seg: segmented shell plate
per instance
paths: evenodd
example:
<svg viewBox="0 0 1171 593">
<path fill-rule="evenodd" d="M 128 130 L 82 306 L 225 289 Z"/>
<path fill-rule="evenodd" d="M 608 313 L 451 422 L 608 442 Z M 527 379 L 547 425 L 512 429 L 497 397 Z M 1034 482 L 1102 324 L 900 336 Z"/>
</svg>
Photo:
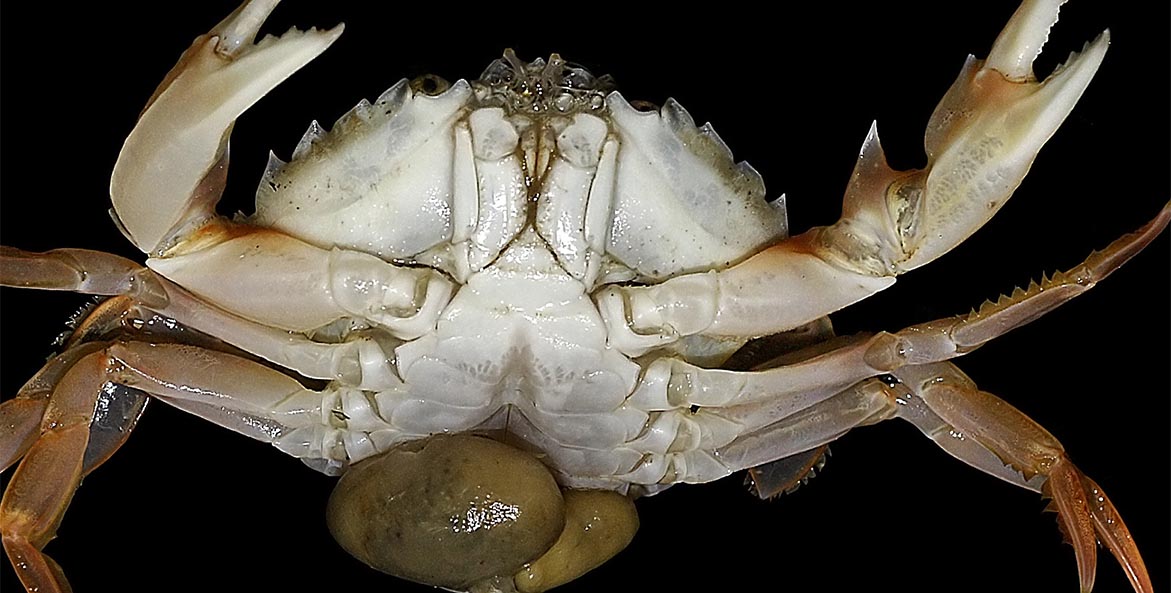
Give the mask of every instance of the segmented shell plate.
<svg viewBox="0 0 1171 593">
<path fill-rule="evenodd" d="M 596 281 L 657 281 L 688 272 L 727 267 L 787 235 L 783 202 L 767 203 L 761 177 L 746 163 L 737 163 L 709 124 L 699 127 L 679 104 L 670 99 L 660 110 L 639 112 L 617 92 L 589 105 L 559 103 L 555 96 L 543 108 L 534 108 L 531 97 L 523 110 L 511 108 L 492 81 L 459 82 L 434 97 L 401 80 L 373 103 L 362 102 L 326 131 L 314 121 L 286 164 L 273 156 L 257 193 L 256 224 L 273 227 L 317 245 L 365 251 L 389 261 L 412 262 L 440 268 L 460 280 L 487 265 L 526 228 L 534 226 L 568 272 L 592 287 Z M 525 67 L 552 68 L 540 59 Z"/>
</svg>

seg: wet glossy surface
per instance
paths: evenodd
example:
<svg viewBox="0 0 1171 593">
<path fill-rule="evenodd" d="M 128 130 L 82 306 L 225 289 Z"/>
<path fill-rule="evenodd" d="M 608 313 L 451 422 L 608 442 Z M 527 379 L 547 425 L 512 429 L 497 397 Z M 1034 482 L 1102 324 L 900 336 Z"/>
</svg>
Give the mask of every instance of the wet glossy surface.
<svg viewBox="0 0 1171 593">
<path fill-rule="evenodd" d="M 586 18 L 579 36 L 491 6 L 492 17 L 469 18 L 488 30 L 448 46 L 439 20 L 416 19 L 410 25 L 339 2 L 321 6 L 291 4 L 278 10 L 268 31 L 347 20 L 348 31 L 338 45 L 263 102 L 236 127 L 227 211 L 247 207 L 269 148 L 287 156 L 311 118 L 331 121 L 363 97 L 373 98 L 400 77 L 432 72 L 454 78 L 475 72 L 509 45 L 528 58 L 557 51 L 599 73 L 613 73 L 628 99 L 679 99 L 700 122 L 710 119 L 733 150 L 763 173 L 771 197 L 786 192 L 794 230 L 836 219 L 842 191 L 869 122 L 877 117 L 886 150 L 897 166 L 919 165 L 922 127 L 968 52 L 984 53 L 1013 7 L 1013 2 L 981 3 L 986 13 L 968 16 L 911 7 L 845 14 L 838 6 L 772 23 L 754 17 L 722 22 L 709 15 L 679 14 L 678 29 L 638 18 Z M 693 585 L 700 578 L 719 578 L 729 589 L 778 584 L 844 590 L 881 580 L 907 591 L 972 591 L 1006 587 L 1024 591 L 1076 591 L 1073 556 L 1035 496 L 998 482 L 948 458 L 909 426 L 891 423 L 857 432 L 835 445 L 824 475 L 787 500 L 760 504 L 733 480 L 702 487 L 681 487 L 638 503 L 643 524 L 630 549 L 564 591 Z M 85 482 L 50 550 L 82 593 L 120 582 L 122 591 L 157 591 L 159 574 L 174 573 L 191 589 L 302 588 L 313 578 L 345 590 L 389 580 L 346 556 L 325 531 L 324 506 L 333 482 L 280 453 L 154 404 L 123 451 Z M 1052 64 L 1109 25 L 1115 42 L 1096 80 L 1005 211 L 955 253 L 900 280 L 894 288 L 836 317 L 840 332 L 893 328 L 966 310 L 1043 271 L 1074 264 L 1089 251 L 1144 223 L 1168 199 L 1166 7 L 1136 15 L 1130 5 L 1083 0 L 1067 5 L 1046 63 Z M 136 256 L 106 217 L 109 168 L 142 103 L 190 39 L 231 10 L 233 2 L 176 9 L 166 19 L 146 9 L 126 17 L 123 6 L 70 14 L 46 5 L 49 15 L 4 13 L 3 193 L 0 241 L 33 250 L 63 246 L 90 247 Z M 1069 305 L 958 362 L 982 387 L 1005 397 L 1061 438 L 1076 463 L 1108 491 L 1142 547 L 1157 591 L 1168 588 L 1168 399 L 1168 240 L 1166 235 L 1106 283 Z M 1 294 L 2 394 L 12 394 L 49 351 L 47 344 L 85 297 L 4 290 Z M 1127 591 L 1121 570 L 1101 557 L 1097 592 Z M 745 99 L 758 84 L 767 85 L 768 104 L 754 108 Z M 859 59 L 847 62 L 820 56 L 827 42 Z M 3 590 L 16 586 L 9 566 L 0 561 Z M 357 61 L 370 70 L 350 79 L 340 73 Z M 134 48 L 148 48 L 129 62 L 107 63 Z M 873 31 L 836 23 L 846 17 L 874 25 Z M 775 538 L 766 547 L 749 541 L 761 531 Z M 846 110 L 831 102 L 844 95 L 858 97 Z M 65 115 L 40 115 L 38 110 L 63 105 Z M 38 32 L 15 29 L 35 22 L 47 28 Z M 390 41 L 391 30 L 417 41 Z"/>
</svg>

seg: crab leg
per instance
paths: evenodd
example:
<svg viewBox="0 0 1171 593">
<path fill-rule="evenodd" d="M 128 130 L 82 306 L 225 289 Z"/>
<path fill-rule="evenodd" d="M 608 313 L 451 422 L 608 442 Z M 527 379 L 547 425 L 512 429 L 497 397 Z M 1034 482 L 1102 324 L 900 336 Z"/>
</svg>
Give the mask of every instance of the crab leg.
<svg viewBox="0 0 1171 593">
<path fill-rule="evenodd" d="M 23 457 L 39 436 L 41 424 L 54 389 L 65 373 L 76 364 L 81 357 L 100 349 L 100 345 L 86 345 L 77 348 L 72 348 L 52 359 L 22 387 L 15 397 L 0 403 L 0 425 L 8 429 L 6 435 L 0 439 L 0 471 L 4 470 Z"/>
<path fill-rule="evenodd" d="M 1126 261 L 1156 238 L 1171 221 L 1171 204 L 1166 205 L 1155 218 L 1136 231 L 1120 237 L 1103 250 L 1094 253 L 1078 266 L 1017 291 L 973 312 L 916 325 L 897 332 L 847 338 L 834 349 L 816 353 L 801 360 L 759 365 L 763 370 L 748 372 L 708 369 L 668 357 L 659 358 L 648 366 L 630 400 L 642 410 L 679 410 L 695 406 L 718 409 L 721 416 L 748 424 L 749 430 L 810 407 L 867 378 L 908 366 L 951 360 L 969 352 L 991 340 L 1042 315 L 1084 293 L 1123 265 Z"/>
<path fill-rule="evenodd" d="M 120 294 L 96 306 L 76 328 L 66 343 L 64 352 L 50 359 L 19 391 L 13 398 L 0 403 L 0 425 L 9 430 L 0 436 L 0 472 L 22 458 L 44 430 L 42 424 L 47 412 L 61 403 L 54 403 L 53 396 L 58 385 L 82 358 L 104 349 L 104 337 L 120 331 L 133 331 L 132 320 L 140 320 L 135 300 Z M 86 449 L 86 473 L 102 463 L 120 447 L 145 406 L 145 398 L 136 392 L 112 390 L 96 395 L 103 411 L 90 425 L 90 440 Z M 125 286 L 140 287 L 151 284 L 148 277 L 146 282 L 131 283 Z M 99 277 L 97 285 L 109 285 Z M 43 254 L 24 254 L 35 259 Z M 101 256 L 109 255 L 89 252 Z M 116 277 L 126 277 L 120 273 Z"/>
<path fill-rule="evenodd" d="M 871 378 L 888 372 L 912 378 L 921 365 L 958 357 L 1010 330 L 1036 318 L 1092 288 L 1160 234 L 1171 219 L 1171 203 L 1144 227 L 1119 239 L 1078 266 L 967 314 L 914 326 L 898 332 L 848 338 L 829 351 L 815 349 L 802 360 L 800 351 L 787 356 L 788 360 L 760 365 L 763 370 L 740 372 L 704 368 L 669 358 L 659 358 L 648 366 L 628 404 L 651 413 L 649 431 L 627 445 L 648 457 L 625 478 L 651 487 L 660 481 L 704 482 L 822 445 L 858 426 L 874 423 L 898 414 L 922 426 L 940 427 L 936 413 L 920 405 L 915 417 L 889 394 L 889 385 Z M 1040 490 L 1043 478 L 1026 479 L 1005 466 L 995 452 L 975 441 L 942 441 L 941 445 L 958 457 L 989 473 L 1023 487 Z M 948 364 L 923 367 L 953 369 Z"/>
<path fill-rule="evenodd" d="M 417 419 L 396 416 L 399 390 L 371 394 L 347 387 L 332 387 L 319 391 L 307 388 L 294 378 L 264 365 L 235 355 L 185 344 L 155 344 L 131 341 L 112 345 L 107 352 L 121 366 L 117 382 L 145 392 L 174 406 L 241 434 L 270 444 L 321 471 L 332 474 L 349 463 L 385 450 L 403 440 L 440 432 L 448 419 L 444 417 Z M 411 422 L 427 424 L 421 430 Z"/>
<path fill-rule="evenodd" d="M 40 551 L 52 538 L 73 494 L 83 477 L 106 460 L 125 440 L 145 406 L 145 398 L 138 392 L 123 389 L 107 390 L 103 388 L 109 378 L 110 359 L 100 344 L 88 344 L 71 350 L 51 362 L 21 390 L 16 399 L 4 403 L 0 415 L 17 426 L 17 430 L 0 438 L 0 449 L 23 457 L 0 501 L 0 531 L 5 549 L 25 588 L 30 591 L 58 592 L 71 590 L 59 566 Z M 28 424 L 39 425 L 39 435 L 30 443 Z"/>
<path fill-rule="evenodd" d="M 1167 203 L 1152 220 L 1135 232 L 1122 236 L 1102 251 L 1092 253 L 1085 261 L 1071 269 L 1029 284 L 1027 289 L 1016 289 L 1011 296 L 1003 296 L 994 303 L 989 301 L 972 313 L 912 326 L 895 334 L 896 339 L 877 344 L 866 355 L 866 360 L 877 368 L 893 369 L 900 366 L 943 361 L 962 355 L 1015 328 L 1024 325 L 1082 294 L 1110 275 L 1162 233 L 1171 221 L 1171 203 Z"/>
<path fill-rule="evenodd" d="M 379 417 L 380 410 L 361 392 L 354 389 L 312 391 L 284 373 L 232 354 L 186 344 L 131 342 L 87 342 L 74 345 L 52 360 L 11 399 L 0 404 L 0 422 L 11 429 L 0 434 L 0 462 L 6 467 L 21 458 L 0 506 L 0 531 L 5 549 L 28 591 L 68 592 L 69 586 L 59 566 L 40 551 L 52 537 L 80 480 L 110 457 L 125 441 L 144 408 L 148 394 L 245 435 L 272 444 L 323 471 L 333 471 L 354 457 L 370 455 L 398 438 L 421 435 L 403 432 Z M 77 330 L 71 344 L 94 335 L 105 335 L 122 327 L 132 333 L 150 318 L 139 311 L 134 300 L 124 295 L 109 300 L 92 313 Z M 171 306 L 189 306 L 189 296 L 171 287 Z M 380 412 L 390 414 L 393 410 L 385 406 Z"/>
<path fill-rule="evenodd" d="M 977 389 L 974 383 L 950 363 L 907 366 L 894 372 L 898 383 L 869 378 L 800 411 L 776 417 L 756 411 L 758 427 L 743 431 L 721 430 L 720 421 L 732 419 L 721 410 L 692 412 L 691 443 L 685 450 L 654 452 L 627 477 L 634 483 L 653 484 L 661 480 L 704 482 L 805 451 L 835 440 L 853 428 L 895 417 L 910 421 L 948 453 L 978 469 L 1016 485 L 1051 497 L 1063 529 L 1075 549 L 1083 593 L 1093 589 L 1097 542 L 1103 543 L 1118 559 L 1137 593 L 1153 591 L 1145 565 L 1128 529 L 1101 488 L 1072 465 L 1059 442 L 1042 427 L 999 398 Z M 672 449 L 689 440 L 676 438 L 671 441 Z M 727 435 L 740 435 L 722 442 L 712 440 Z M 737 424 L 749 426 L 748 418 L 740 417 Z"/>
<path fill-rule="evenodd" d="M 148 266 L 164 277 L 186 288 L 209 302 L 217 303 L 239 316 L 262 324 L 299 332 L 314 330 L 345 317 L 356 318 L 383 326 L 400 339 L 413 339 L 432 330 L 454 290 L 451 282 L 435 270 L 397 266 L 365 253 L 341 249 L 326 250 L 275 231 L 254 229 L 242 236 L 230 238 L 215 245 L 172 257 L 150 259 Z"/>
<path fill-rule="evenodd" d="M 1093 589 L 1098 542 L 1104 544 L 1120 562 L 1136 593 L 1150 593 L 1153 589 L 1145 565 L 1129 531 L 1113 505 L 1099 486 L 1071 463 L 1060 443 L 1041 426 L 996 396 L 977 389 L 974 383 L 953 365 L 943 363 L 909 367 L 893 373 L 902 383 L 892 387 L 898 398 L 897 415 L 913 423 L 950 454 L 978 469 L 1051 498 L 1063 531 L 1074 547 L 1082 592 Z"/>
<path fill-rule="evenodd" d="M 125 143 L 113 172 L 110 190 L 116 216 L 127 236 L 144 252 L 155 255 L 168 248 L 173 240 L 214 216 L 214 206 L 222 192 L 227 162 L 228 137 L 235 118 L 287 77 L 323 52 L 341 34 L 342 26 L 326 31 L 290 31 L 278 38 L 267 37 L 256 44 L 251 43 L 261 25 L 280 0 L 249 0 L 209 32 L 197 38 L 156 90 Z"/>
<path fill-rule="evenodd" d="M 132 297 L 141 302 L 155 306 L 165 305 L 167 298 L 165 290 L 159 285 L 156 277 L 136 262 L 113 254 L 83 249 L 57 249 L 42 253 L 33 253 L 6 246 L 0 246 L 0 286 L 8 286 L 49 290 L 60 290 L 106 296 L 123 295 Z"/>
<path fill-rule="evenodd" d="M 40 550 L 52 539 L 72 496 L 82 478 L 110 457 L 126 439 L 144 408 L 147 393 L 251 437 L 269 442 L 297 456 L 335 462 L 347 459 L 347 451 L 372 451 L 373 444 L 329 429 L 345 425 L 361 434 L 362 428 L 390 428 L 375 417 L 360 416 L 361 403 L 330 405 L 329 395 L 309 390 L 284 374 L 236 356 L 187 345 L 129 342 L 81 344 L 54 359 L 13 398 L 0 406 L 0 419 L 15 429 L 0 436 L 0 450 L 8 462 L 22 457 L 0 504 L 0 531 L 5 549 L 28 591 L 61 592 L 71 590 L 59 566 Z"/>
<path fill-rule="evenodd" d="M 340 249 L 325 250 L 275 231 L 257 230 L 184 255 L 150 260 L 147 264 L 160 275 L 190 289 L 211 302 L 229 303 L 233 313 L 254 322 L 294 331 L 311 331 L 344 317 L 354 317 L 384 326 L 401 339 L 413 339 L 433 329 L 437 320 L 453 291 L 452 283 L 436 271 L 395 266 L 368 254 Z M 65 249 L 38 254 L 5 247 L 0 249 L 0 285 L 77 291 L 92 294 L 130 296 L 161 312 L 168 298 L 161 279 L 131 261 L 114 255 L 87 250 Z"/>
<path fill-rule="evenodd" d="M 730 415 L 719 409 L 670 410 L 651 418 L 649 435 L 629 443 L 630 448 L 643 452 L 645 458 L 629 473 L 622 476 L 625 481 L 646 485 L 680 482 L 703 483 L 722 478 L 734 472 L 755 467 L 832 442 L 853 428 L 878 422 L 891 416 L 893 411 L 881 380 L 866 380 L 827 396 L 800 410 L 774 414 L 772 410 L 759 410 L 750 415 Z"/>
<path fill-rule="evenodd" d="M 844 198 L 843 217 L 836 224 L 795 236 L 723 271 L 679 276 L 652 287 L 609 287 L 598 296 L 599 306 L 606 314 L 616 348 L 634 356 L 692 334 L 752 337 L 788 330 L 844 307 L 892 285 L 896 276 L 938 258 L 984 225 L 1008 199 L 1027 172 L 1039 150 L 1073 108 L 1102 61 L 1110 38 L 1106 31 L 1042 82 L 1037 82 L 1031 68 L 1057 16 L 1060 0 L 1026 0 L 998 37 L 987 60 L 968 59 L 959 76 L 935 110 L 924 137 L 929 162 L 926 169 L 900 172 L 889 169 L 873 126 L 865 141 Z"/>
<path fill-rule="evenodd" d="M 112 254 L 78 249 L 59 249 L 44 253 L 33 253 L 0 245 L 0 285 L 51 290 L 66 290 L 88 294 L 115 295 L 123 299 L 116 302 L 108 301 L 101 306 L 107 317 L 118 317 L 140 307 L 177 321 L 186 327 L 217 336 L 239 348 L 310 378 L 341 381 L 347 385 L 370 390 L 387 389 L 400 383 L 382 346 L 368 338 L 353 339 L 342 343 L 318 343 L 300 335 L 250 321 L 199 301 L 185 290 L 132 261 Z M 154 322 L 150 314 L 137 311 L 130 316 L 145 325 Z M 69 344 L 86 341 L 85 336 L 96 332 L 79 330 Z M 111 328 L 99 323 L 98 335 Z M 6 419 L 0 406 L 0 426 Z"/>
<path fill-rule="evenodd" d="M 292 333 L 247 320 L 202 302 L 181 288 L 163 280 L 171 297 L 169 305 L 155 311 L 188 327 L 219 337 L 227 343 L 309 378 L 340 381 L 344 385 L 376 392 L 402 384 L 393 366 L 393 356 L 388 354 L 383 345 L 368 337 L 352 338 L 340 343 L 323 343 L 314 341 L 300 334 Z"/>
</svg>

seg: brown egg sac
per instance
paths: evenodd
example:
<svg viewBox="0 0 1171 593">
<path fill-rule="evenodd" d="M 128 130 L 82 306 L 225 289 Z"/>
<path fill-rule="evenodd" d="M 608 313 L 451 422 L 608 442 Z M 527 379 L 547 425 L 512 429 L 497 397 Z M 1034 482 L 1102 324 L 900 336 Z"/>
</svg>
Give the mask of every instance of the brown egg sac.
<svg viewBox="0 0 1171 593">
<path fill-rule="evenodd" d="M 531 455 L 484 437 L 458 435 L 436 437 L 412 443 L 355 465 L 340 480 L 329 501 L 326 519 L 333 536 L 348 552 L 375 569 L 416 582 L 466 591 L 475 584 L 496 577 L 509 579 L 527 563 L 542 555 L 559 538 L 566 520 L 562 495 L 550 472 Z"/>
<path fill-rule="evenodd" d="M 563 493 L 566 510 L 565 528 L 555 544 L 542 556 L 527 566 L 515 576 L 515 587 L 522 593 L 538 593 L 567 583 L 600 566 L 629 545 L 639 525 L 638 517 L 632 500 L 616 492 L 595 490 L 568 490 Z"/>
</svg>

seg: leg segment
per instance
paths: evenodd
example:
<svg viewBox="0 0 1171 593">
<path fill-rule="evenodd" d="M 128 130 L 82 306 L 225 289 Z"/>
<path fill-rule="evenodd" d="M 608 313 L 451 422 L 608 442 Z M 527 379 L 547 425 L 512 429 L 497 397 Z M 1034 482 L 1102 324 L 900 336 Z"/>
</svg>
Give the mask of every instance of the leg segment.
<svg viewBox="0 0 1171 593">
<path fill-rule="evenodd" d="M 372 393 L 345 386 L 331 386 L 319 391 L 307 388 L 291 376 L 254 361 L 227 353 L 185 344 L 155 344 L 131 341 L 115 343 L 107 349 L 110 356 L 118 365 L 118 374 L 112 381 L 143 391 L 176 407 L 251 438 L 265 442 L 323 472 L 335 475 L 351 463 L 389 449 L 400 442 L 442 432 L 458 432 L 472 428 L 485 420 L 491 409 L 437 405 L 427 408 L 432 414 L 419 414 L 422 403 L 400 384 L 398 388 Z"/>
<path fill-rule="evenodd" d="M 278 232 L 264 229 L 250 229 L 247 233 L 185 254 L 148 260 L 149 268 L 209 301 L 251 321 L 296 332 L 309 332 L 343 318 L 352 318 L 385 327 L 400 339 L 413 339 L 433 329 L 440 314 L 454 292 L 452 282 L 434 270 L 392 265 L 370 254 L 340 249 L 326 250 Z"/>
<path fill-rule="evenodd" d="M 87 344 L 82 346 L 70 349 L 52 359 L 22 387 L 15 397 L 0 403 L 0 425 L 7 429 L 6 435 L 0 439 L 0 471 L 5 470 L 24 456 L 40 435 L 42 423 L 54 389 L 60 382 L 65 374 L 83 357 L 101 349 L 102 344 Z"/>
<path fill-rule="evenodd" d="M 0 285 L 48 290 L 61 290 L 105 296 L 130 296 L 149 306 L 164 306 L 167 301 L 166 292 L 154 275 L 137 263 L 113 254 L 83 249 L 57 249 L 42 253 L 33 253 L 6 246 L 0 246 Z"/>
<path fill-rule="evenodd" d="M 640 485 L 644 493 L 653 493 L 675 483 L 704 483 L 720 479 L 734 472 L 759 466 L 830 443 L 857 426 L 872 424 L 890 417 L 894 412 L 884 384 L 877 380 L 866 380 L 797 411 L 780 413 L 767 409 L 756 410 L 707 408 L 678 409 L 652 414 L 647 433 L 627 445 L 643 454 L 643 459 L 632 471 L 620 477 L 627 482 Z"/>
<path fill-rule="evenodd" d="M 1104 544 L 1118 560 L 1137 593 L 1150 593 L 1152 586 L 1145 565 L 1134 541 L 1116 509 L 1099 486 L 1071 463 L 1060 443 L 1041 426 L 996 396 L 978 390 L 973 382 L 950 363 L 906 367 L 894 373 L 902 383 L 890 387 L 899 402 L 896 415 L 913 423 L 949 453 L 972 466 L 1017 485 L 1037 491 L 1052 499 L 1063 531 L 1074 547 L 1082 590 L 1089 591 L 1093 588 L 1098 543 Z"/>
<path fill-rule="evenodd" d="M 104 350 L 109 335 L 131 329 L 130 322 L 136 318 L 134 301 L 127 296 L 116 296 L 97 306 L 77 327 L 66 343 L 64 352 L 52 358 L 22 387 L 14 398 L 0 403 L 0 425 L 10 430 L 0 438 L 0 471 L 6 469 L 25 455 L 44 430 L 43 423 L 54 406 L 59 407 L 60 403 L 52 403 L 55 391 L 62 381 L 83 358 Z M 120 447 L 145 406 L 145 398 L 136 393 L 105 391 L 95 395 L 103 411 L 90 421 L 91 435 L 86 450 L 86 473 L 102 463 Z M 33 258 L 33 264 L 44 262 L 51 254 L 23 254 Z M 5 262 L 20 265 L 28 261 L 21 258 Z M 107 254 L 89 252 L 96 256 L 120 259 Z M 97 284 L 105 284 L 104 279 L 98 273 Z M 89 274 L 82 272 L 77 277 L 85 280 Z M 131 285 L 145 286 L 148 282 Z"/>
<path fill-rule="evenodd" d="M 99 339 L 117 325 L 129 322 L 146 329 L 165 328 L 174 319 L 185 326 L 219 338 L 241 349 L 310 378 L 341 381 L 347 385 L 369 390 L 388 389 L 400 383 L 386 352 L 387 347 L 369 338 L 355 337 L 341 343 L 319 343 L 300 335 L 248 320 L 206 303 L 139 264 L 112 254 L 78 249 L 59 249 L 44 253 L 33 253 L 9 247 L 0 247 L 0 285 L 116 296 L 102 304 L 74 334 L 68 345 Z M 424 297 L 414 310 L 416 315 L 398 318 L 398 327 L 408 326 L 410 332 L 431 326 L 450 292 L 450 284 L 410 271 L 404 281 L 414 287 L 416 282 L 422 282 Z M 368 285 L 375 280 L 394 273 L 391 264 L 359 257 L 360 265 L 338 266 L 334 283 L 342 286 Z M 346 304 L 359 312 L 374 305 L 351 298 Z M 304 269 L 286 273 L 286 277 L 305 278 Z M 345 310 L 332 306 L 333 315 L 344 315 Z M 304 294 L 311 291 L 284 291 L 280 294 Z M 318 249 L 329 262 L 335 259 L 323 250 Z M 221 275 L 215 282 L 241 287 L 235 283 L 223 283 Z M 340 289 L 333 294 L 346 294 Z"/>
<path fill-rule="evenodd" d="M 1080 265 L 1030 284 L 1027 289 L 1016 289 L 1010 296 L 1003 296 L 995 302 L 987 302 L 972 313 L 912 326 L 895 334 L 896 339 L 878 343 L 864 357 L 873 367 L 891 370 L 901 366 L 943 361 L 962 355 L 1013 329 L 1036 319 L 1085 292 L 1110 275 L 1162 233 L 1171 220 L 1171 203 L 1167 203 L 1156 217 L 1135 232 L 1122 236 L 1101 251 L 1094 252 Z"/>
<path fill-rule="evenodd" d="M 25 588 L 30 591 L 62 592 L 71 590 L 59 566 L 40 551 L 54 536 L 58 525 L 82 477 L 106 459 L 122 444 L 146 402 L 135 393 L 127 392 L 115 394 L 102 389 L 108 379 L 110 359 L 100 347 L 73 360 L 67 355 L 54 360 L 31 382 L 52 381 L 51 394 L 44 401 L 43 416 L 39 417 L 39 435 L 23 453 L 23 457 L 0 501 L 0 531 L 5 549 Z M 133 410 L 129 417 L 117 422 L 120 438 L 91 440 L 91 430 L 104 424 L 107 405 L 119 397 L 128 397 L 135 401 L 126 406 L 113 406 Z M 20 416 L 22 426 L 31 423 L 39 407 L 8 408 L 10 402 L 5 402 L 5 412 Z M 20 449 L 28 435 L 14 433 L 1 438 L 3 449 Z M 26 386 L 21 395 L 39 395 L 43 392 L 37 387 Z"/>
<path fill-rule="evenodd" d="M 247 320 L 205 303 L 182 289 L 163 280 L 167 287 L 171 302 L 165 307 L 157 310 L 160 314 L 177 321 L 185 326 L 215 336 L 232 345 L 305 377 L 339 382 L 362 390 L 379 391 L 392 388 L 401 384 L 393 363 L 393 356 L 388 353 L 393 345 L 379 342 L 369 337 L 351 336 L 341 343 L 324 343 L 315 341 L 304 336 Z"/>
<path fill-rule="evenodd" d="M 361 404 L 361 394 L 331 390 L 320 392 L 308 389 L 291 377 L 258 363 L 229 354 L 183 344 L 152 344 L 141 342 L 124 342 L 110 346 L 108 354 L 118 366 L 117 377 L 110 380 L 145 392 L 174 406 L 241 434 L 271 444 L 321 470 L 342 468 L 351 459 L 369 455 L 375 448 L 366 432 L 380 429 L 393 433 L 391 426 Z"/>
</svg>

